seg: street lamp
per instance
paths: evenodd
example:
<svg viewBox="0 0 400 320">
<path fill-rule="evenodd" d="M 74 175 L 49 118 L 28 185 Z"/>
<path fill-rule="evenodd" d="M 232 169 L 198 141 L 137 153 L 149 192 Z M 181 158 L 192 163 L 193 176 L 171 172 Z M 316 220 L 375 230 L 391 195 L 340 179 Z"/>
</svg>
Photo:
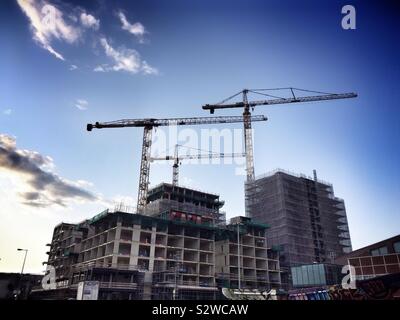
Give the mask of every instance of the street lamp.
<svg viewBox="0 0 400 320">
<path fill-rule="evenodd" d="M 17 298 L 19 298 L 20 293 L 21 295 L 22 287 L 22 280 L 24 268 L 25 264 L 28 251 L 28 249 L 26 249 L 18 248 L 17 251 L 24 251 L 25 253 L 22 267 L 19 281 L 19 291 L 16 297 Z"/>
<path fill-rule="evenodd" d="M 21 274 L 22 275 L 23 273 L 25 264 L 28 251 L 28 249 L 23 249 L 19 248 L 16 250 L 21 251 L 25 251 L 25 253 L 22 267 Z"/>
</svg>

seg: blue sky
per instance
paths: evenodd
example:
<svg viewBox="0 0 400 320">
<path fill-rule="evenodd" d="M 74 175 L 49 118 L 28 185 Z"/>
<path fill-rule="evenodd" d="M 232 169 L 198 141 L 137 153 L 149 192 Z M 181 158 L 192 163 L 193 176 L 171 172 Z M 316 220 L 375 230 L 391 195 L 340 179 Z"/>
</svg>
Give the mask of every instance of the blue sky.
<svg viewBox="0 0 400 320">
<path fill-rule="evenodd" d="M 46 259 L 44 246 L 51 238 L 52 227 L 60 221 L 76 222 L 95 214 L 111 201 L 122 198 L 136 200 L 142 130 L 136 128 L 85 132 L 86 123 L 127 118 L 208 116 L 200 105 L 216 102 L 244 88 L 296 87 L 327 92 L 358 92 L 358 99 L 305 104 L 258 107 L 254 113 L 268 115 L 268 122 L 255 125 L 255 166 L 257 175 L 279 168 L 310 175 L 315 168 L 320 178 L 332 182 L 337 196 L 345 200 L 353 244 L 357 248 L 399 233 L 400 222 L 397 201 L 400 197 L 399 108 L 399 7 L 391 2 L 331 1 L 217 1 L 94 1 L 88 2 L 47 0 L 33 2 L 1 1 L 0 12 L 2 48 L 0 55 L 0 133 L 13 138 L 17 149 L 52 157 L 45 161 L 47 169 L 66 183 L 96 195 L 96 201 L 76 192 L 65 199 L 65 207 L 47 203 L 44 209 L 21 203 L 21 193 L 29 183 L 26 176 L 7 170 L 0 170 L 0 201 L 2 205 L 0 233 L 0 271 L 17 271 L 22 261 L 16 247 L 27 247 L 31 250 L 26 270 L 41 271 L 40 263 Z M 243 176 L 235 176 L 235 167 L 226 165 L 182 165 L 181 179 L 192 186 L 219 194 L 226 202 L 227 217 L 243 214 Z M 29 5 L 37 10 L 47 4 L 57 9 L 68 29 L 43 30 L 39 41 L 23 6 Z M 356 7 L 356 30 L 343 30 L 341 9 L 347 3 Z M 170 164 L 152 166 L 151 185 L 172 179 Z M 240 115 L 239 109 L 216 114 Z M 45 195 L 49 201 L 62 201 L 51 197 L 54 193 Z M 239 123 L 229 128 L 242 128 Z M 124 28 L 121 12 L 126 20 Z"/>
</svg>

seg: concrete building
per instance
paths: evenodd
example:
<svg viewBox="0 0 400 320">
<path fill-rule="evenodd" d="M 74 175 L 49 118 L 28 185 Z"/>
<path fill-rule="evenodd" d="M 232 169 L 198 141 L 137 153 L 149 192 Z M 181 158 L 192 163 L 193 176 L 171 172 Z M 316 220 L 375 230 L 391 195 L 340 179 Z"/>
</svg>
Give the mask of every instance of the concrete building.
<svg viewBox="0 0 400 320">
<path fill-rule="evenodd" d="M 145 214 L 124 212 L 120 207 L 113 211 L 107 210 L 90 219 L 77 224 L 61 224 L 56 226 L 50 248 L 48 265 L 54 266 L 56 273 L 56 290 L 37 290 L 36 296 L 41 297 L 51 295 L 55 298 L 75 297 L 80 281 L 97 281 L 99 285 L 98 299 L 216 299 L 220 297 L 220 286 L 225 284 L 231 287 L 237 287 L 238 268 L 233 266 L 236 253 L 229 250 L 237 240 L 236 229 L 230 224 L 226 225 L 219 210 L 223 204 L 219 196 L 187 188 L 175 187 L 169 184 L 162 184 L 150 190 Z M 280 287 L 279 269 L 279 262 L 273 252 L 269 253 L 265 233 L 267 226 L 255 223 L 249 219 L 240 220 L 239 240 L 241 253 L 241 274 L 243 281 L 243 287 L 263 290 Z"/>
<path fill-rule="evenodd" d="M 231 288 L 239 288 L 239 278 L 240 280 L 240 289 L 247 289 L 258 288 L 262 290 L 279 289 L 281 282 L 280 276 L 279 257 L 277 252 L 267 246 L 266 233 L 268 226 L 265 224 L 255 222 L 246 217 L 237 217 L 231 219 L 225 230 L 219 234 L 215 245 L 216 265 L 216 276 L 221 286 Z"/>
<path fill-rule="evenodd" d="M 57 275 L 56 280 L 60 285 L 67 283 L 70 276 L 71 266 L 77 262 L 78 256 L 81 251 L 81 244 L 82 238 L 87 236 L 87 231 L 88 229 L 85 223 L 79 224 L 61 223 L 54 228 L 52 242 L 46 245 L 50 247 L 48 253 L 48 260 L 42 264 L 47 264 L 54 267 Z"/>
<path fill-rule="evenodd" d="M 246 183 L 246 214 L 253 219 L 270 225 L 267 235 L 268 242 L 271 246 L 279 248 L 281 265 L 286 271 L 282 280 L 288 288 L 291 287 L 290 272 L 290 267 L 301 265 L 317 263 L 333 263 L 334 258 L 351 251 L 351 243 L 344 201 L 334 196 L 333 185 L 317 179 L 315 171 L 313 178 L 288 172 L 280 169 L 259 177 L 253 183 Z"/>
</svg>

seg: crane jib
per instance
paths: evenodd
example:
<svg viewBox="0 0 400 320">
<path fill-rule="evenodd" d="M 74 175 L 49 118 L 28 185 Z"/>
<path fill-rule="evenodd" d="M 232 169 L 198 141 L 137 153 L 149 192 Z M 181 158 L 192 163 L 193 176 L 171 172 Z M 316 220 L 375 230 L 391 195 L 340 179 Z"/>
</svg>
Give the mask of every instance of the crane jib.
<svg viewBox="0 0 400 320">
<path fill-rule="evenodd" d="M 340 99 L 353 98 L 357 97 L 357 93 L 344 93 L 342 94 L 334 94 L 318 95 L 301 97 L 285 98 L 272 99 L 255 101 L 251 101 L 246 104 L 250 107 L 254 107 L 260 105 L 271 105 L 282 104 L 295 103 L 310 102 L 331 100 Z M 208 110 L 212 113 L 217 109 L 240 108 L 245 106 L 245 102 L 236 102 L 238 103 L 224 104 L 207 104 L 201 107 L 204 110 Z"/>
<path fill-rule="evenodd" d="M 112 128 L 131 127 L 146 127 L 150 129 L 154 127 L 164 126 L 185 125 L 199 125 L 229 123 L 238 123 L 243 122 L 243 118 L 240 116 L 221 116 L 219 117 L 206 117 L 184 118 L 158 119 L 126 119 L 108 122 L 102 122 L 104 123 L 96 122 L 93 124 L 87 124 L 87 131 L 92 131 L 92 129 Z M 260 115 L 255 115 L 251 117 L 252 122 L 263 121 L 268 121 L 267 117 Z"/>
</svg>

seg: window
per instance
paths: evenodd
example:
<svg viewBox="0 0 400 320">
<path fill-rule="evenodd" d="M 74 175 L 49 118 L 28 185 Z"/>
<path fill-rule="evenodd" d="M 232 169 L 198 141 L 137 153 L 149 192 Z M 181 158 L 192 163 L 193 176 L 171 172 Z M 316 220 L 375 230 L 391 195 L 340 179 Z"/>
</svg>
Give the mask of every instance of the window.
<svg viewBox="0 0 400 320">
<path fill-rule="evenodd" d="M 399 241 L 397 242 L 396 242 L 393 244 L 394 250 L 396 253 L 400 253 L 400 241 Z"/>
<path fill-rule="evenodd" d="M 383 247 L 382 247 L 375 249 L 371 250 L 371 255 L 374 256 L 379 256 L 388 254 L 388 250 L 386 246 Z"/>
</svg>

